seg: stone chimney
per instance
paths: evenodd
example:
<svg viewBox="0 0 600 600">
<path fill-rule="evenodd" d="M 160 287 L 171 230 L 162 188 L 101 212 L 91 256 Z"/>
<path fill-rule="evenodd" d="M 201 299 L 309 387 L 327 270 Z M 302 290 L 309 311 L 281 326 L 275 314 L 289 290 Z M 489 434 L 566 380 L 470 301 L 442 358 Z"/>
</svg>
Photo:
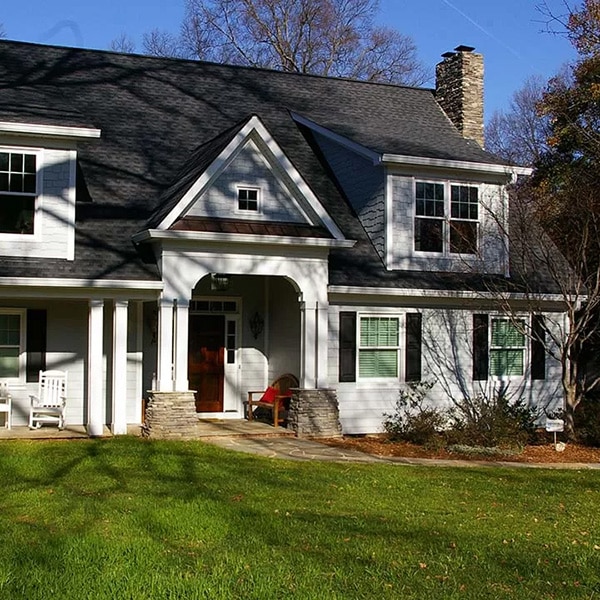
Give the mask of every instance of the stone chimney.
<svg viewBox="0 0 600 600">
<path fill-rule="evenodd" d="M 455 48 L 454 52 L 447 52 L 442 55 L 443 59 L 436 67 L 436 98 L 441 107 L 465 138 L 473 139 L 483 148 L 484 140 L 483 126 L 484 122 L 483 111 L 483 55 L 473 52 L 473 47 L 461 45 Z"/>
</svg>

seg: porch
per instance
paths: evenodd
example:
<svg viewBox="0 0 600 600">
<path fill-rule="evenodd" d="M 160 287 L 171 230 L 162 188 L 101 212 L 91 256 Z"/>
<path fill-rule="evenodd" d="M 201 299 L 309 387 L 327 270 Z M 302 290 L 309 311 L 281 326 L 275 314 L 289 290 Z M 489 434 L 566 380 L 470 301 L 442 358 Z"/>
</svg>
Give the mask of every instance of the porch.
<svg viewBox="0 0 600 600">
<path fill-rule="evenodd" d="M 181 439 L 197 439 L 226 437 L 230 438 L 251 437 L 295 437 L 294 432 L 283 427 L 275 428 L 271 425 L 257 421 L 250 422 L 243 419 L 229 419 L 225 420 L 209 419 L 199 419 L 194 425 L 192 434 L 188 436 L 182 436 Z M 56 427 L 46 426 L 32 430 L 25 426 L 15 426 L 10 429 L 0 428 L 0 440 L 18 439 L 37 440 L 55 440 L 84 439 L 90 437 L 84 425 L 72 425 L 60 430 Z M 127 435 L 141 437 L 141 425 L 128 425 Z M 102 434 L 95 437 L 109 438 L 114 436 L 108 427 L 104 427 Z"/>
</svg>

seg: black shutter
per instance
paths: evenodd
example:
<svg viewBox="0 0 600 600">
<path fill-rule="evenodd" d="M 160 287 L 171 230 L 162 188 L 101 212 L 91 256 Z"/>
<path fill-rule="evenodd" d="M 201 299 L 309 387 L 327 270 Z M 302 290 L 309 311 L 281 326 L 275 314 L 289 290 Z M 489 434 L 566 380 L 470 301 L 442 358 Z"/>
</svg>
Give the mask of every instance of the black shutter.
<svg viewBox="0 0 600 600">
<path fill-rule="evenodd" d="M 488 314 L 473 314 L 473 380 L 488 380 L 488 375 L 489 354 L 488 331 Z"/>
<path fill-rule="evenodd" d="M 545 363 L 546 354 L 545 349 L 545 338 L 544 317 L 541 315 L 532 315 L 531 357 L 531 380 L 541 380 L 545 379 L 546 364 Z"/>
<path fill-rule="evenodd" d="M 26 369 L 26 382 L 37 382 L 39 378 L 39 370 L 46 370 L 46 347 L 47 325 L 47 315 L 46 310 L 28 309 L 27 314 L 26 356 L 27 360 Z"/>
<path fill-rule="evenodd" d="M 356 381 L 356 312 L 340 312 L 339 317 L 339 382 L 352 382 Z"/>
<path fill-rule="evenodd" d="M 419 313 L 406 313 L 406 340 L 405 363 L 405 380 L 408 382 L 421 380 L 421 372 L 422 320 L 422 315 Z"/>
</svg>

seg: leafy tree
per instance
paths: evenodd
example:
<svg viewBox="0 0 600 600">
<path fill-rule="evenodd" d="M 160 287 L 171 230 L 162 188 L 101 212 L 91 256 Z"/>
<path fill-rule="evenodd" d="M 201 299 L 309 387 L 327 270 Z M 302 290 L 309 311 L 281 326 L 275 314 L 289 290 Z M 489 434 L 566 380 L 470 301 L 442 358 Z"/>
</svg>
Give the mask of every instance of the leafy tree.
<svg viewBox="0 0 600 600">
<path fill-rule="evenodd" d="M 164 31 L 154 30 L 144 36 L 144 48 L 147 53 L 162 56 L 173 56 L 307 73 L 416 85 L 421 85 L 429 79 L 429 75 L 418 59 L 415 45 L 411 38 L 393 29 L 376 25 L 373 19 L 379 8 L 379 0 L 186 0 L 185 13 L 180 35 L 176 36 Z"/>
<path fill-rule="evenodd" d="M 532 178 L 521 192 L 519 208 L 528 211 L 525 221 L 522 245 L 531 258 L 543 264 L 557 286 L 568 317 L 563 340 L 554 340 L 559 349 L 568 429 L 572 430 L 574 412 L 584 397 L 600 385 L 597 369 L 586 368 L 587 358 L 583 350 L 600 337 L 600 28 L 600 0 L 585 0 L 578 11 L 572 11 L 564 21 L 566 34 L 578 51 L 579 57 L 572 69 L 570 78 L 554 78 L 538 106 L 539 114 L 546 122 L 547 131 L 542 153 L 535 162 Z M 549 254 L 550 244 L 541 244 L 542 237 L 532 234 L 531 223 L 536 220 L 568 262 L 568 266 L 558 267 Z"/>
</svg>

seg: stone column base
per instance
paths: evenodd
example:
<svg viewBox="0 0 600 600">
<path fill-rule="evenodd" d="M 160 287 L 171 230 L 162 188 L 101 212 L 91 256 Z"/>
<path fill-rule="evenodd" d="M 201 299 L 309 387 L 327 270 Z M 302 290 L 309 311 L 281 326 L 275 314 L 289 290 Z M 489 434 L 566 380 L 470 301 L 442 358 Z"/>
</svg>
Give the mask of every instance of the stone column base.
<svg viewBox="0 0 600 600">
<path fill-rule="evenodd" d="M 339 410 L 336 390 L 328 389 L 294 389 L 290 404 L 287 427 L 295 432 L 298 437 L 341 437 L 342 429 L 339 420 Z"/>
<path fill-rule="evenodd" d="M 142 427 L 142 436 L 163 439 L 183 439 L 195 437 L 197 433 L 198 416 L 195 407 L 194 391 L 175 392 L 151 391 L 148 401 L 145 414 L 145 421 Z"/>
</svg>

